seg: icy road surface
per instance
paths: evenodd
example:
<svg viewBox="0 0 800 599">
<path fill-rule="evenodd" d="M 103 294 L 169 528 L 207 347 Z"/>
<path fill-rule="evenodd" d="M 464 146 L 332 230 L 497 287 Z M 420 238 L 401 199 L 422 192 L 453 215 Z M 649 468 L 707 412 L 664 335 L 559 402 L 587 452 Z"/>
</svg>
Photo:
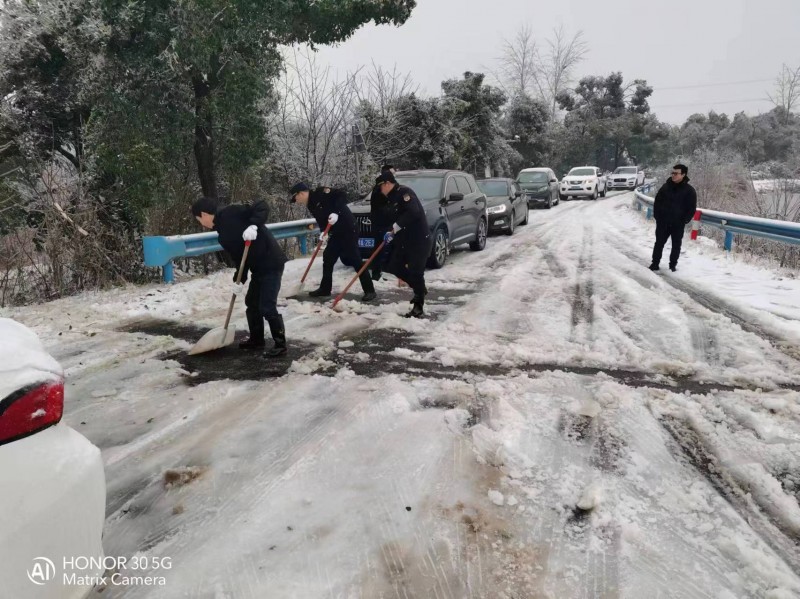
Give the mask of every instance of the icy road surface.
<svg viewBox="0 0 800 599">
<path fill-rule="evenodd" d="M 800 281 L 725 255 L 712 242 L 687 240 L 677 273 L 647 271 L 654 227 L 630 207 L 630 193 L 595 201 L 574 201 L 530 213 L 530 224 L 511 237 L 492 237 L 484 252 L 455 251 L 443 270 L 429 272 L 428 320 L 405 320 L 410 291 L 387 279 L 378 283 L 380 305 L 362 306 L 354 293 L 340 314 L 313 300 L 282 299 L 291 351 L 287 359 L 270 364 L 234 349 L 189 359 L 184 352 L 207 328 L 220 325 L 227 305 L 229 272 L 168 286 L 121 289 L 9 312 L 36 331 L 66 370 L 69 382 L 65 420 L 102 448 L 109 485 L 104 545 L 108 556 L 170 557 L 165 586 L 110 586 L 93 597 L 218 599 L 419 598 L 796 598 L 800 592 Z M 287 265 L 286 287 L 306 266 L 302 260 Z M 342 267 L 336 274 L 339 289 L 351 275 Z M 237 324 L 246 327 L 241 305 Z"/>
</svg>

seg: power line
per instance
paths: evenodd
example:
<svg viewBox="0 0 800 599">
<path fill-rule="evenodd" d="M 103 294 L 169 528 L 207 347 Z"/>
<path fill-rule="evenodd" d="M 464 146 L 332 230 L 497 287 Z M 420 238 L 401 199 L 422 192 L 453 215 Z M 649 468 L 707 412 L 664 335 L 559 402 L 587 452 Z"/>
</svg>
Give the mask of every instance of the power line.
<svg viewBox="0 0 800 599">
<path fill-rule="evenodd" d="M 654 90 L 670 90 L 691 89 L 711 87 L 716 87 L 757 83 L 773 82 L 774 78 L 772 79 L 768 79 L 750 80 L 742 81 L 720 82 L 704 84 L 697 84 L 681 86 L 672 86 L 664 87 L 654 86 Z"/>
<path fill-rule="evenodd" d="M 657 102 L 652 102 L 653 105 L 659 108 L 686 107 L 697 106 L 710 106 L 722 104 L 735 104 L 742 103 L 765 102 L 769 102 L 769 98 L 763 98 L 746 99 L 736 100 L 732 100 L 712 101 L 688 103 L 668 104 L 664 105 Z"/>
</svg>

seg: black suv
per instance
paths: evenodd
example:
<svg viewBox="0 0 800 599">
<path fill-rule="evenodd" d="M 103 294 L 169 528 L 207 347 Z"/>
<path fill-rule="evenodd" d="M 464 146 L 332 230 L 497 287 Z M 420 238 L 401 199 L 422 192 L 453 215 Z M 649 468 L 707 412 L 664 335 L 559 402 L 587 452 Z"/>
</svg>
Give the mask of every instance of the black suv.
<svg viewBox="0 0 800 599">
<path fill-rule="evenodd" d="M 485 247 L 488 228 L 487 201 L 485 194 L 480 191 L 473 177 L 461 171 L 445 170 L 398 171 L 395 176 L 399 184 L 407 186 L 414 190 L 424 207 L 433 240 L 431 255 L 428 261 L 428 268 L 442 268 L 451 247 L 467 243 L 473 251 L 482 251 Z M 374 248 L 370 215 L 370 195 L 349 205 L 358 224 L 360 235 L 359 245 L 364 258 L 369 258 Z"/>
</svg>

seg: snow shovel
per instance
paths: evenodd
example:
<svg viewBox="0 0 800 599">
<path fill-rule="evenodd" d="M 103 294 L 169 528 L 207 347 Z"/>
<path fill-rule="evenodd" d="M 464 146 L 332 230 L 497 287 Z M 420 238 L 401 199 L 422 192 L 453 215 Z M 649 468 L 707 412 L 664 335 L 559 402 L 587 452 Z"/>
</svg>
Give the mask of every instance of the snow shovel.
<svg viewBox="0 0 800 599">
<path fill-rule="evenodd" d="M 232 313 L 236 298 L 236 294 L 232 294 L 224 326 L 215 328 L 206 333 L 189 351 L 187 355 L 194 355 L 211 351 L 231 345 L 234 341 L 235 335 L 235 325 L 229 326 Z M 237 274 L 236 283 L 241 283 L 244 267 L 251 243 L 251 241 L 245 241 L 245 246 L 239 269 Z"/>
<path fill-rule="evenodd" d="M 304 284 L 311 267 L 321 248 L 323 243 L 323 236 L 327 236 L 332 226 L 333 225 L 329 222 L 325 228 L 323 233 L 320 238 L 302 277 L 298 288 L 296 293 L 290 295 L 295 295 L 303 290 Z"/>
<path fill-rule="evenodd" d="M 332 306 L 335 309 L 338 304 L 350 288 L 360 277 L 364 273 L 371 263 L 379 254 L 385 245 L 385 241 L 382 241 L 367 261 L 363 264 L 361 268 L 349 283 L 335 299 Z"/>
</svg>

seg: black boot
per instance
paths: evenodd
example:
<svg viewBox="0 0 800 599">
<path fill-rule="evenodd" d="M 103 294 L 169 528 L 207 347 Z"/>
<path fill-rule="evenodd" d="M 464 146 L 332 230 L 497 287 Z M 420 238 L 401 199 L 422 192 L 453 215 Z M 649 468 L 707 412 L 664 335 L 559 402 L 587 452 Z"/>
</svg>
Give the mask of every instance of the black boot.
<svg viewBox="0 0 800 599">
<path fill-rule="evenodd" d="M 414 296 L 411 303 L 413 304 L 412 308 L 409 312 L 404 315 L 407 318 L 422 318 L 424 315 L 423 307 L 424 305 L 424 297 L 420 296 Z"/>
<path fill-rule="evenodd" d="M 331 296 L 333 277 L 333 264 L 329 264 L 323 263 L 323 275 L 319 287 L 315 290 L 308 293 L 309 297 L 327 297 Z"/>
<path fill-rule="evenodd" d="M 264 321 L 260 311 L 248 308 L 246 312 L 249 330 L 249 337 L 247 340 L 240 342 L 238 347 L 243 350 L 260 350 L 265 347 L 264 328 Z"/>
<path fill-rule="evenodd" d="M 374 268 L 371 273 L 371 277 L 373 281 L 377 281 L 381 280 L 382 276 L 382 270 L 379 268 Z"/>
<path fill-rule="evenodd" d="M 650 270 L 652 271 L 656 271 L 660 270 L 659 265 L 654 263 L 652 263 L 649 267 Z"/>
<path fill-rule="evenodd" d="M 283 318 L 280 315 L 276 318 L 268 321 L 270 329 L 270 331 L 274 341 L 274 347 L 264 352 L 264 357 L 269 358 L 273 358 L 278 357 L 287 353 L 287 345 Z"/>
<path fill-rule="evenodd" d="M 264 338 L 258 339 L 254 339 L 251 337 L 239 343 L 238 347 L 242 350 L 257 350 L 264 349 L 266 344 Z"/>
<path fill-rule="evenodd" d="M 669 268 L 672 272 L 676 272 L 676 264 L 673 264 L 669 266 Z"/>
</svg>

